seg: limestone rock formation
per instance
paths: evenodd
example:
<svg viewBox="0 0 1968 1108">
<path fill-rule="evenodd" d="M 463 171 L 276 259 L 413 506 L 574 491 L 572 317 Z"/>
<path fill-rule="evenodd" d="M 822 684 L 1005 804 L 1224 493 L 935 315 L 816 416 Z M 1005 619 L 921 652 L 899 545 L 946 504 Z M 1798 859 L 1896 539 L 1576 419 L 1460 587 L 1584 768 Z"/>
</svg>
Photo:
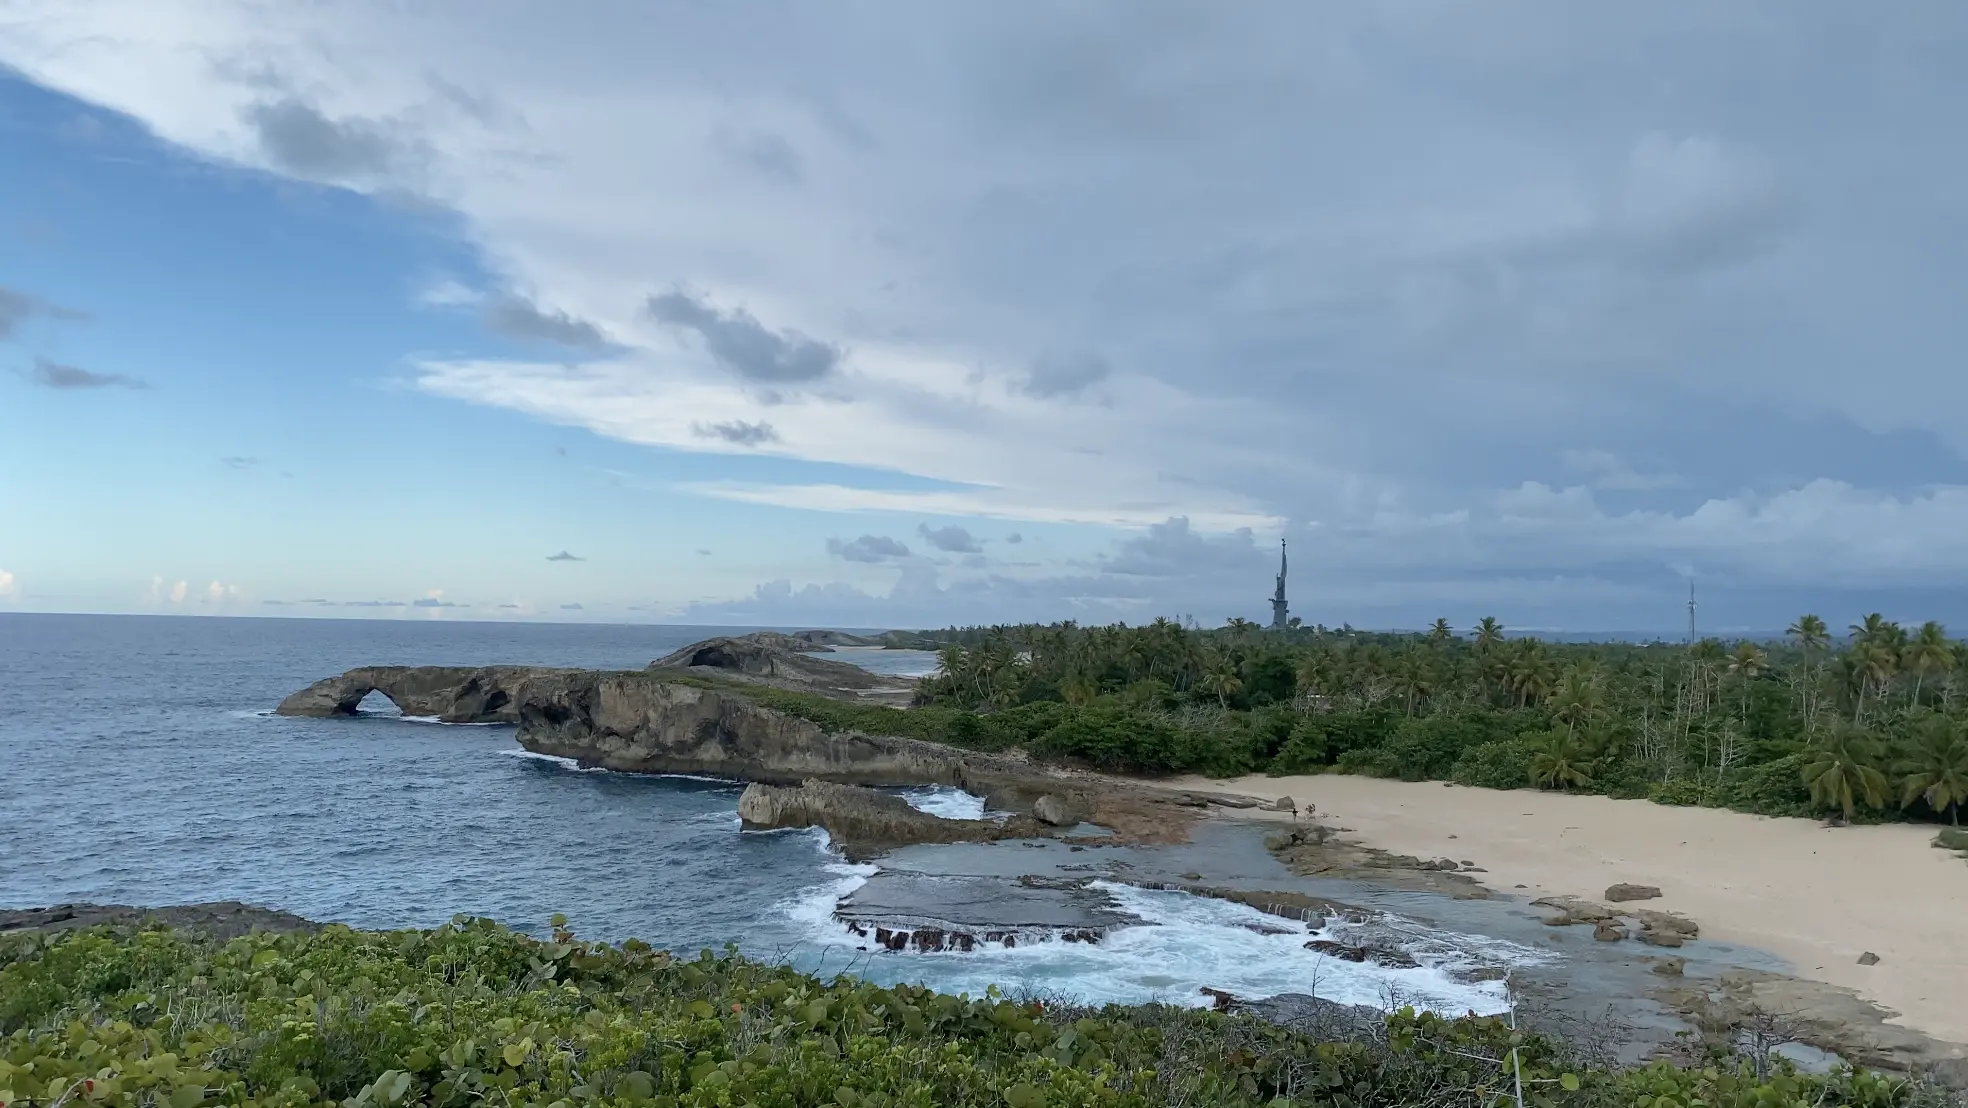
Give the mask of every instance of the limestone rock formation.
<svg viewBox="0 0 1968 1108">
<path fill-rule="evenodd" d="M 876 674 L 852 664 L 814 656 L 814 651 L 828 649 L 787 634 L 763 632 L 741 637 L 719 637 L 692 644 L 649 664 L 650 671 L 679 671 L 728 680 L 850 699 L 861 699 L 872 693 L 888 693 L 887 699 L 908 700 L 913 694 L 916 680 L 906 677 Z"/>
<path fill-rule="evenodd" d="M 1033 814 L 1042 822 L 1055 827 L 1072 827 L 1084 822 L 1090 813 L 1088 806 L 1080 798 L 1054 793 L 1048 793 L 1038 797 L 1033 806 Z"/>
<path fill-rule="evenodd" d="M 435 717 L 445 722 L 517 722 L 519 693 L 530 682 L 576 672 L 523 666 L 466 667 L 434 666 L 380 666 L 358 668 L 320 681 L 283 699 L 275 713 L 287 716 L 324 717 L 356 715 L 361 700 L 372 691 L 381 692 L 406 715 Z"/>
<path fill-rule="evenodd" d="M 1621 914 L 1605 906 L 1571 897 L 1556 896 L 1540 898 L 1531 902 L 1532 907 L 1542 907 L 1554 909 L 1559 913 L 1555 918 L 1548 918 L 1545 922 L 1560 925 L 1583 922 L 1598 923 L 1615 919 Z"/>
<path fill-rule="evenodd" d="M 787 637 L 804 642 L 815 648 L 828 649 L 835 647 L 880 647 L 884 645 L 883 638 L 857 635 L 836 630 L 826 629 L 812 629 L 794 632 Z"/>
<path fill-rule="evenodd" d="M 85 903 L 26 909 L 0 909 L 0 932 L 53 930 L 101 925 L 140 926 L 158 924 L 174 928 L 204 932 L 220 939 L 231 939 L 255 930 L 276 932 L 317 930 L 320 925 L 291 913 L 229 901 L 149 908 Z"/>
<path fill-rule="evenodd" d="M 850 932 L 888 950 L 969 951 L 981 945 L 1019 946 L 1047 940 L 1096 943 L 1117 928 L 1144 922 L 1120 909 L 1110 894 L 1094 886 L 1094 880 L 1023 877 L 1014 882 L 992 875 L 930 874 L 904 870 L 879 872 L 837 901 L 834 915 Z"/>
<path fill-rule="evenodd" d="M 885 847 L 908 844 L 983 841 L 1034 834 L 1039 830 L 1028 820 L 1002 824 L 990 821 L 947 819 L 916 809 L 900 797 L 871 788 L 809 779 L 797 787 L 789 788 L 755 783 L 743 790 L 737 811 L 746 829 L 821 827 L 852 857 L 865 857 Z"/>
<path fill-rule="evenodd" d="M 448 720 L 518 722 L 517 742 L 528 751 L 571 759 L 583 765 L 627 772 L 699 774 L 790 786 L 810 779 L 876 786 L 951 786 L 982 797 L 995 809 L 1029 814 L 1040 797 L 1053 793 L 1076 800 L 1085 821 L 1107 827 L 1119 842 L 1180 842 L 1196 815 L 1171 806 L 1168 794 L 1157 788 L 1079 778 L 1068 780 L 1026 761 L 900 737 L 826 730 L 807 720 L 760 704 L 738 691 L 675 681 L 667 671 L 592 671 L 525 668 L 375 667 L 327 679 L 287 698 L 278 710 L 287 715 L 350 715 L 367 691 L 381 688 L 409 712 Z"/>
</svg>

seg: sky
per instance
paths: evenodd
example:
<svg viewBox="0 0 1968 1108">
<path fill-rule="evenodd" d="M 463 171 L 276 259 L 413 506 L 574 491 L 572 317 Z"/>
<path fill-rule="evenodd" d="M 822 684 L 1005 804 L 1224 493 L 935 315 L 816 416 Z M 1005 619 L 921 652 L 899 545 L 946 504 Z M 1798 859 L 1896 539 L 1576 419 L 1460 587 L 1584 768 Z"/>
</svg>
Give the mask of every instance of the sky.
<svg viewBox="0 0 1968 1108">
<path fill-rule="evenodd" d="M 1401 628 L 1494 615 L 1515 629 L 1680 629 L 1691 582 L 1713 629 L 1779 628 L 1807 609 L 1841 627 L 1864 612 L 1968 622 L 1968 192 L 1968 9 L 1955 0 L 1587 3 L 1570 0 L 1260 0 L 1232 5 L 1076 0 L 1044 5 L 466 0 L 0 0 L 0 610 L 894 626 L 1034 620 L 1265 619 L 1281 540 L 1289 542 L 1292 611 L 1309 623 Z"/>
</svg>

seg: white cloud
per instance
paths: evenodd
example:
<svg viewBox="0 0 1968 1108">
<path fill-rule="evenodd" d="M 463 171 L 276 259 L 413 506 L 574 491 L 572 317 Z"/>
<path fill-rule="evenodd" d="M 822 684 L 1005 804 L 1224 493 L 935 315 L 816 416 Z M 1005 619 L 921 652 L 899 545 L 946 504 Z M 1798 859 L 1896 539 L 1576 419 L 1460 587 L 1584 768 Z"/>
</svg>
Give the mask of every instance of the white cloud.
<svg viewBox="0 0 1968 1108">
<path fill-rule="evenodd" d="M 18 581 L 15 574 L 0 567 L 0 599 L 9 600 L 15 599 L 18 595 L 19 591 Z"/>
<path fill-rule="evenodd" d="M 170 603 L 174 605 L 181 605 L 187 598 L 189 590 L 188 581 L 180 580 L 170 587 L 168 595 Z"/>
<path fill-rule="evenodd" d="M 0 60 L 32 79 L 124 112 L 204 157 L 448 206 L 491 271 L 480 290 L 451 275 L 428 278 L 416 299 L 454 308 L 524 293 L 538 315 L 505 320 L 596 356 L 576 364 L 446 356 L 413 364 L 416 389 L 650 447 L 770 461 L 675 486 L 711 498 L 792 509 L 927 517 L 1124 528 L 1109 558 L 1053 566 L 1061 604 L 1198 558 L 1239 576 L 1288 531 L 1309 570 L 1534 581 L 1666 560 L 1828 583 L 1901 574 L 1968 581 L 1935 547 L 1961 535 L 1968 380 L 1954 370 L 1968 322 L 1946 291 L 1968 279 L 1948 240 L 1964 165 L 1953 110 L 1964 94 L 1966 12 L 1934 8 L 1916 35 L 1895 11 L 1860 45 L 1837 5 L 1805 0 L 1771 21 L 1696 0 L 1636 6 L 1323 4 L 920 8 L 902 20 L 853 8 L 795 6 L 764 26 L 728 8 L 599 4 L 582 20 L 518 1 L 270 5 L 238 0 L 11 0 Z"/>
</svg>

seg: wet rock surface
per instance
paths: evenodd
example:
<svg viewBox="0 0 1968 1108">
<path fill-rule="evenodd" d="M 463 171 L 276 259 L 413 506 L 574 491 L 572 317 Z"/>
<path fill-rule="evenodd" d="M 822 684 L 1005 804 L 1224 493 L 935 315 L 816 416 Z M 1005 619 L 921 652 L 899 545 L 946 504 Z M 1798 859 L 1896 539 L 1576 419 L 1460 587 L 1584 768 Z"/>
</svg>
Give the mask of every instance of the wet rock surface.
<svg viewBox="0 0 1968 1108">
<path fill-rule="evenodd" d="M 317 923 L 286 912 L 230 901 L 171 906 L 151 907 L 81 903 L 22 909 L 0 909 L 0 932 L 47 930 L 103 925 L 134 926 L 158 925 L 207 933 L 225 940 L 256 930 L 278 932 L 320 929 Z"/>
<path fill-rule="evenodd" d="M 856 937 L 868 940 L 870 948 L 925 951 L 970 950 L 983 943 L 1010 946 L 1048 940 L 1095 943 L 1115 928 L 1143 923 L 1120 909 L 1109 895 L 1091 885 L 1091 880 L 1011 880 L 990 876 L 937 875 L 900 871 L 879 873 L 837 902 L 834 915 Z"/>
<path fill-rule="evenodd" d="M 949 819 L 919 810 L 900 797 L 871 788 L 810 779 L 792 788 L 753 783 L 742 792 L 737 809 L 743 826 L 752 830 L 811 827 L 823 827 L 850 858 L 861 859 L 893 846 L 912 843 L 943 843 L 1027 837 L 1043 833 L 1045 829 L 1031 818 L 1015 817 L 1004 821 Z"/>
</svg>

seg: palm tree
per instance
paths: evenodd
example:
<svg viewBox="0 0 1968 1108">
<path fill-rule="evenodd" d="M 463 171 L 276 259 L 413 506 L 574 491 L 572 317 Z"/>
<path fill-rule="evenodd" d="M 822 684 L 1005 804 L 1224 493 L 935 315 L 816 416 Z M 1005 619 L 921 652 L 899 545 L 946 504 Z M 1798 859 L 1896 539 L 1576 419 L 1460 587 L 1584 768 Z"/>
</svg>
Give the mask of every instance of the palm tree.
<svg viewBox="0 0 1968 1108">
<path fill-rule="evenodd" d="M 1822 806 L 1840 808 L 1848 822 L 1860 802 L 1871 808 L 1884 805 L 1888 781 L 1877 765 L 1876 748 L 1868 735 L 1858 728 L 1841 726 L 1826 735 L 1809 752 L 1802 773 L 1804 783 L 1809 787 L 1813 802 Z"/>
<path fill-rule="evenodd" d="M 1226 655 L 1218 654 L 1211 659 L 1202 674 L 1197 686 L 1200 691 L 1216 695 L 1223 710 L 1228 710 L 1228 699 L 1242 693 L 1244 685 L 1234 661 Z"/>
<path fill-rule="evenodd" d="M 1570 733 L 1561 733 L 1554 730 L 1528 742 L 1533 755 L 1530 765 L 1531 784 L 1540 788 L 1559 788 L 1582 787 L 1592 784 L 1593 765 L 1586 745 Z"/>
<path fill-rule="evenodd" d="M 1829 642 L 1828 626 L 1822 618 L 1814 614 L 1807 613 L 1796 620 L 1788 629 L 1786 634 L 1793 639 L 1801 650 L 1807 654 L 1813 651 L 1825 648 Z"/>
<path fill-rule="evenodd" d="M 1856 725 L 1862 718 L 1865 696 L 1868 688 L 1876 685 L 1883 696 L 1891 681 L 1898 663 L 1898 652 L 1888 645 L 1883 637 L 1866 637 L 1858 641 L 1846 655 L 1848 665 L 1857 685 L 1854 719 Z"/>
<path fill-rule="evenodd" d="M 1475 634 L 1475 644 L 1478 649 L 1490 648 L 1502 641 L 1504 628 L 1493 616 L 1484 616 L 1474 628 Z"/>
<path fill-rule="evenodd" d="M 1431 643 L 1439 646 L 1446 643 L 1455 637 L 1448 620 L 1444 618 L 1437 618 L 1430 627 L 1428 634 L 1428 638 Z"/>
<path fill-rule="evenodd" d="M 1747 640 L 1740 642 L 1728 661 L 1728 671 L 1739 679 L 1742 691 L 1742 719 L 1745 730 L 1748 726 L 1750 684 L 1767 666 L 1767 655 L 1752 643 Z"/>
<path fill-rule="evenodd" d="M 1815 730 L 1818 711 L 1818 693 L 1822 680 L 1823 661 L 1822 656 L 1830 641 L 1828 626 L 1820 616 L 1807 613 L 1794 622 L 1786 632 L 1795 641 L 1805 659 L 1805 672 L 1793 679 L 1799 691 L 1801 709 L 1806 721 L 1807 730 Z"/>
<path fill-rule="evenodd" d="M 1087 704 L 1099 695 L 1099 687 L 1095 680 L 1083 671 L 1076 671 L 1069 674 L 1060 684 L 1060 696 L 1067 704 L 1080 705 Z"/>
<path fill-rule="evenodd" d="M 1511 664 L 1508 673 L 1510 688 L 1517 694 L 1520 707 L 1528 707 L 1535 701 L 1549 694 L 1556 680 L 1555 665 L 1546 653 L 1541 642 L 1528 639 Z"/>
<path fill-rule="evenodd" d="M 1968 736 L 1957 723 L 1944 715 L 1930 715 L 1916 730 L 1915 738 L 1894 770 L 1902 777 L 1903 807 L 1909 806 L 1917 799 L 1924 800 L 1933 811 L 1947 814 L 1954 826 L 1959 827 L 1959 809 L 1968 799 Z"/>
<path fill-rule="evenodd" d="M 1881 613 L 1875 612 L 1864 616 L 1861 622 L 1848 625 L 1854 645 L 1861 643 L 1880 642 L 1889 636 L 1889 623 Z"/>
<path fill-rule="evenodd" d="M 1903 664 L 1915 674 L 1915 684 L 1913 692 L 1913 704 L 1917 707 L 1921 685 L 1927 672 L 1945 671 L 1953 666 L 1954 659 L 1952 647 L 1946 636 L 1944 627 L 1938 622 L 1930 620 L 1923 624 L 1903 653 Z"/>
<path fill-rule="evenodd" d="M 1553 720 L 1565 725 L 1568 736 L 1574 734 L 1580 727 L 1595 724 L 1606 715 L 1606 707 L 1603 680 L 1594 666 L 1587 663 L 1573 666 L 1565 672 L 1551 696 L 1549 703 Z"/>
</svg>

